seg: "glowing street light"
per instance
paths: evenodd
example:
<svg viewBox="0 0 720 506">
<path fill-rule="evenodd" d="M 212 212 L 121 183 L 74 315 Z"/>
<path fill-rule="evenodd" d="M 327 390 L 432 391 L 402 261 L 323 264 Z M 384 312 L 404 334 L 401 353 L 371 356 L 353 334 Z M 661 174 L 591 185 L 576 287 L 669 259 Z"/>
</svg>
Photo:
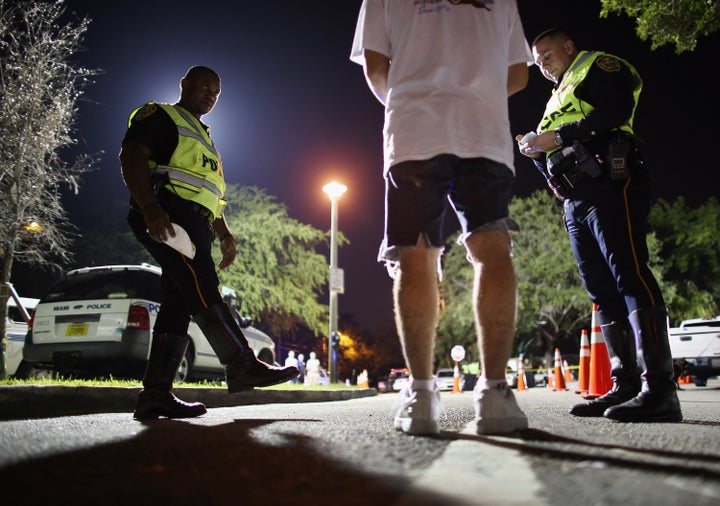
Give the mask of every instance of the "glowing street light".
<svg viewBox="0 0 720 506">
<path fill-rule="evenodd" d="M 337 331 L 338 319 L 338 302 L 337 297 L 339 293 L 344 293 L 344 273 L 337 265 L 337 232 L 338 212 L 337 208 L 339 199 L 348 188 L 344 185 L 333 181 L 323 186 L 323 191 L 329 196 L 331 204 L 331 233 L 330 256 L 329 287 L 329 323 L 328 346 L 328 372 L 332 383 L 337 382 L 337 362 L 336 360 L 337 344 L 339 340 L 339 335 Z"/>
<path fill-rule="evenodd" d="M 29 219 L 24 223 L 23 228 L 27 231 L 33 233 L 39 233 L 43 231 L 43 227 L 36 221 L 32 219 Z"/>
</svg>

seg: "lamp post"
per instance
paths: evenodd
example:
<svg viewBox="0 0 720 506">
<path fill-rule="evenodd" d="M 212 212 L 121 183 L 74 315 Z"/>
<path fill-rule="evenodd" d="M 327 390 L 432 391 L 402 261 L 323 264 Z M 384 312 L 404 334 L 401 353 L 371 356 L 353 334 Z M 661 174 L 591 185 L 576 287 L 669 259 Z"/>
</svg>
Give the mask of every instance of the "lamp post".
<svg viewBox="0 0 720 506">
<path fill-rule="evenodd" d="M 342 270 L 337 267 L 337 243 L 338 201 L 341 195 L 343 195 L 348 188 L 344 185 L 333 181 L 323 186 L 323 191 L 330 197 L 331 207 L 330 266 L 329 275 L 329 323 L 328 346 L 328 371 L 331 383 L 337 382 L 337 374 L 336 351 L 337 341 L 339 337 L 337 330 L 338 320 L 338 294 L 344 292 L 344 275 Z"/>
</svg>

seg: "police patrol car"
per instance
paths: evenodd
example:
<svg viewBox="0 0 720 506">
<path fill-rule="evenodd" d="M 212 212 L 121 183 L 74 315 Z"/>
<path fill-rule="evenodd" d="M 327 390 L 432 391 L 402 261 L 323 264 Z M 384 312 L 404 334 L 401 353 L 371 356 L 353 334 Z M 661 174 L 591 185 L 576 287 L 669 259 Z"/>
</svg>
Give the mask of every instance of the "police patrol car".
<svg viewBox="0 0 720 506">
<path fill-rule="evenodd" d="M 112 375 L 121 377 L 142 378 L 149 355 L 153 326 L 159 310 L 161 297 L 160 268 L 149 264 L 135 265 L 115 265 L 83 268 L 70 271 L 49 288 L 36 307 L 23 350 L 24 361 L 37 368 L 48 369 L 65 376 Z M 195 378 L 224 378 L 224 369 L 199 327 L 191 321 L 188 331 L 189 345 L 175 381 L 182 381 Z M 250 325 L 250 320 L 241 317 L 234 311 L 237 321 L 243 328 L 243 332 L 258 359 L 270 364 L 275 363 L 275 345 L 270 337 Z"/>
<path fill-rule="evenodd" d="M 720 375 L 720 315 L 712 318 L 691 319 L 682 321 L 679 327 L 669 329 L 669 339 L 672 357 L 674 362 L 679 365 L 692 375 L 694 383 L 698 386 L 706 386 L 708 378 Z"/>
</svg>

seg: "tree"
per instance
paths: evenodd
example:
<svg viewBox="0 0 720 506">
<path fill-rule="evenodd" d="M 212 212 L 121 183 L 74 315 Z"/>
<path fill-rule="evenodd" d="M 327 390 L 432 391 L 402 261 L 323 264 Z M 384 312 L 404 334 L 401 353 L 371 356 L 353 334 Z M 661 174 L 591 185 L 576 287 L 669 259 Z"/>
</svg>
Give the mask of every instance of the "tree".
<svg viewBox="0 0 720 506">
<path fill-rule="evenodd" d="M 653 50 L 666 44 L 674 44 L 677 55 L 685 51 L 692 51 L 696 46 L 698 37 L 711 34 L 720 28 L 720 3 L 716 0 L 601 0 L 602 4 L 600 17 L 608 17 L 612 12 L 624 13 L 628 16 L 636 19 L 636 33 L 642 41 L 650 39 Z"/>
<path fill-rule="evenodd" d="M 518 320 L 517 331 L 520 336 L 538 335 L 543 342 L 546 354 L 551 354 L 564 338 L 577 339 L 582 328 L 588 326 L 592 310 L 592 304 L 579 276 L 577 264 L 572 253 L 562 217 L 562 205 L 549 191 L 539 190 L 526 199 L 513 199 L 510 206 L 510 214 L 520 223 L 521 231 L 514 239 L 514 259 L 518 284 Z"/>
<path fill-rule="evenodd" d="M 665 280 L 663 288 L 666 301 L 672 321 L 718 314 L 720 310 L 716 301 L 720 300 L 720 238 L 717 233 L 720 228 L 720 205 L 716 198 L 711 198 L 695 209 L 690 208 L 682 197 L 673 202 L 658 200 L 652 209 L 649 218 L 650 225 L 661 244 L 657 257 L 661 265 Z"/>
<path fill-rule="evenodd" d="M 238 249 L 236 260 L 229 268 L 220 272 L 221 283 L 237 290 L 239 297 L 239 312 L 255 317 L 273 335 L 291 332 L 300 324 L 304 324 L 319 336 L 327 332 L 328 307 L 317 301 L 327 284 L 328 274 L 327 258 L 314 250 L 328 242 L 328 233 L 299 222 L 289 217 L 286 206 L 279 203 L 260 188 L 229 185 L 225 197 L 229 201 L 224 214 L 234 234 Z M 339 244 L 348 242 L 343 235 L 339 233 Z"/>
<path fill-rule="evenodd" d="M 64 6 L 60 3 L 0 0 L 0 194 L 3 204 L 0 210 L 0 247 L 2 258 L 0 282 L 4 286 L 9 282 L 14 261 L 40 266 L 58 266 L 70 258 L 73 228 L 61 203 L 61 187 L 66 186 L 77 194 L 80 184 L 80 175 L 92 169 L 97 157 L 81 155 L 69 164 L 61 156 L 62 150 L 76 144 L 73 132 L 77 102 L 97 71 L 82 67 L 68 59 L 77 52 L 90 21 L 88 17 L 76 23 L 63 23 Z M 0 336 L 4 339 L 8 299 L 4 298 L 0 304 Z M 2 364 L 0 376 L 6 375 Z"/>
</svg>

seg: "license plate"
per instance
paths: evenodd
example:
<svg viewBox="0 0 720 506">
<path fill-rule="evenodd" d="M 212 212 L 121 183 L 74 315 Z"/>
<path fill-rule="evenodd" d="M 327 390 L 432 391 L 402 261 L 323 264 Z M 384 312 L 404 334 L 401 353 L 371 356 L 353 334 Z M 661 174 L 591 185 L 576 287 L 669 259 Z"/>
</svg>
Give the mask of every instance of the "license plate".
<svg viewBox="0 0 720 506">
<path fill-rule="evenodd" d="M 74 324 L 69 324 L 66 330 L 66 336 L 84 336 L 87 334 L 89 325 L 86 323 L 72 323 Z"/>
<path fill-rule="evenodd" d="M 711 361 L 711 366 L 714 368 L 720 368 L 720 358 L 712 358 Z"/>
</svg>

